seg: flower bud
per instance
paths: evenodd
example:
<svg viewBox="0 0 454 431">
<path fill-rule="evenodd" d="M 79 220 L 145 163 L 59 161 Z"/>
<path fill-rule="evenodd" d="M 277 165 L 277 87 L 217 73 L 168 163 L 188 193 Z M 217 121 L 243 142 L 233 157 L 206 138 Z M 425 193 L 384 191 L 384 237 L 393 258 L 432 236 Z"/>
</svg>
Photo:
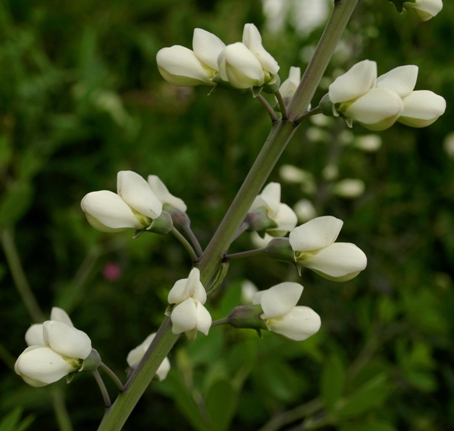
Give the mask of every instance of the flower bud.
<svg viewBox="0 0 454 431">
<path fill-rule="evenodd" d="M 441 10 L 443 6 L 442 0 L 416 0 L 413 2 L 404 2 L 403 6 L 407 11 L 412 16 L 420 21 L 427 21 L 437 15 Z"/>
</svg>

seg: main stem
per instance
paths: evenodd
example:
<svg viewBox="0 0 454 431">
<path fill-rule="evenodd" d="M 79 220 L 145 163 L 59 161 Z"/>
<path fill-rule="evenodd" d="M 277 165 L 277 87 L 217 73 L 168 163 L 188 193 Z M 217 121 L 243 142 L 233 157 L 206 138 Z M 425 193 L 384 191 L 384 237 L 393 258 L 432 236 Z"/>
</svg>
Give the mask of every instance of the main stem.
<svg viewBox="0 0 454 431">
<path fill-rule="evenodd" d="M 253 201 L 262 188 L 275 165 L 294 133 L 297 127 L 294 120 L 304 114 L 318 86 L 341 35 L 356 5 L 359 0 L 336 0 L 333 12 L 314 55 L 289 106 L 288 111 L 289 120 L 279 120 L 274 122 L 269 135 L 262 149 L 233 202 L 213 237 L 196 265 L 201 270 L 201 282 L 206 285 L 219 269 L 222 262 L 222 257 L 227 251 L 243 221 Z M 172 348 L 179 336 L 172 333 L 170 318 L 166 317 L 138 368 L 126 385 L 124 392 L 120 393 L 111 408 L 107 409 L 98 431 L 120 431 L 135 406 L 152 379 L 162 361 Z"/>
</svg>

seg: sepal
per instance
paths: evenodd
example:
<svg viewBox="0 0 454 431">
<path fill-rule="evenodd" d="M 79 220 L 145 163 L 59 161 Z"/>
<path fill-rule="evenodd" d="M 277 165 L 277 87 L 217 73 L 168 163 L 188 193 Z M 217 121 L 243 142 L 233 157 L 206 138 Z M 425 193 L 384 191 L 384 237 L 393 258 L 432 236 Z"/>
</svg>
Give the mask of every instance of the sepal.
<svg viewBox="0 0 454 431">
<path fill-rule="evenodd" d="M 161 215 L 157 218 L 153 220 L 152 224 L 146 230 L 154 233 L 164 235 L 169 233 L 173 228 L 173 223 L 171 215 L 167 212 L 166 211 L 162 211 Z"/>
<path fill-rule="evenodd" d="M 260 305 L 248 305 L 246 306 L 239 306 L 234 308 L 227 317 L 227 322 L 232 326 L 238 328 L 245 328 L 256 329 L 260 335 L 260 330 L 268 330 L 266 323 L 262 320 L 261 315 L 264 311 Z"/>
<path fill-rule="evenodd" d="M 100 356 L 97 350 L 93 349 L 92 349 L 88 357 L 83 361 L 82 365 L 78 371 L 80 372 L 85 371 L 93 371 L 97 369 L 100 365 L 102 361 Z"/>
<path fill-rule="evenodd" d="M 295 263 L 295 254 L 291 246 L 288 238 L 278 237 L 280 238 L 275 238 L 271 240 L 265 248 L 265 252 L 273 259 L 288 262 Z"/>
</svg>

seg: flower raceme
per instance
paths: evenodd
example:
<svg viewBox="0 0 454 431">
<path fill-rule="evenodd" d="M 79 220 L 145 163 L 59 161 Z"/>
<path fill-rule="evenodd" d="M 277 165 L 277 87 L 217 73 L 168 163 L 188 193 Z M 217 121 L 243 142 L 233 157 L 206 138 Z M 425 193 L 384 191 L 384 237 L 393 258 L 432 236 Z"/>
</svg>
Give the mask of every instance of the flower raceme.
<svg viewBox="0 0 454 431">
<path fill-rule="evenodd" d="M 259 31 L 253 24 L 246 24 L 243 33 L 243 41 L 226 46 L 218 37 L 202 29 L 195 29 L 193 39 L 193 51 L 178 45 L 161 49 L 157 55 L 157 62 L 159 70 L 164 79 L 173 85 L 186 86 L 194 86 L 203 85 L 214 86 L 222 81 L 227 82 L 234 88 L 245 89 L 275 83 L 279 65 L 269 53 L 264 49 Z"/>
<path fill-rule="evenodd" d="M 53 383 L 70 374 L 83 369 L 83 362 L 92 353 L 91 341 L 87 334 L 75 328 L 67 314 L 61 309 L 54 307 L 51 314 L 51 320 L 47 321 L 42 324 L 31 325 L 25 336 L 28 346 L 15 362 L 15 372 L 22 377 L 25 382 L 31 386 L 40 387 Z"/>
<path fill-rule="evenodd" d="M 267 326 L 270 331 L 296 341 L 301 341 L 306 339 L 317 332 L 321 325 L 321 320 L 318 314 L 308 307 L 304 306 L 296 306 L 299 300 L 303 291 L 303 286 L 297 283 L 289 282 L 284 282 L 264 291 L 260 291 L 254 294 L 253 299 L 253 304 L 259 304 L 264 312 L 260 316 Z"/>
<path fill-rule="evenodd" d="M 209 313 L 203 305 L 206 301 L 207 297 L 205 289 L 200 280 L 200 272 L 197 268 L 193 268 L 190 273 L 187 279 L 181 279 L 176 282 L 168 294 L 168 300 L 169 304 L 176 304 L 172 311 L 170 316 L 172 323 L 172 332 L 175 334 L 180 334 L 184 332 L 189 340 L 194 340 L 197 336 L 197 332 L 199 331 L 207 335 L 211 326 L 212 319 Z"/>
<path fill-rule="evenodd" d="M 335 243 L 343 224 L 341 220 L 331 216 L 324 216 L 315 218 L 292 230 L 289 236 L 289 241 L 294 253 L 294 259 L 297 265 L 310 269 L 327 279 L 338 282 L 347 281 L 357 276 L 367 266 L 367 259 L 363 251 L 355 245 L 350 243 Z"/>
<path fill-rule="evenodd" d="M 403 2 L 404 9 L 410 14 L 417 19 L 421 21 L 428 21 L 439 13 L 443 7 L 442 0 L 415 0 L 414 2 L 410 1 Z"/>
<path fill-rule="evenodd" d="M 351 126 L 352 119 L 370 130 L 379 131 L 389 128 L 397 121 L 413 127 L 424 127 L 430 125 L 444 113 L 446 105 L 445 99 L 430 91 L 413 91 L 417 79 L 418 67 L 413 65 L 398 67 L 377 78 L 377 67 L 375 61 L 365 60 L 356 64 L 347 72 L 339 77 L 330 85 L 328 95 L 334 115 L 342 115 Z"/>
<path fill-rule="evenodd" d="M 127 362 L 130 367 L 133 368 L 140 362 L 148 349 L 156 335 L 156 333 L 152 333 L 138 346 L 129 352 L 127 358 Z M 166 356 L 156 372 L 156 379 L 160 381 L 165 379 L 170 369 L 170 362 Z"/>
<path fill-rule="evenodd" d="M 285 235 L 295 227 L 297 223 L 297 217 L 293 210 L 288 205 L 280 203 L 281 189 L 280 183 L 270 182 L 255 199 L 249 210 L 248 215 L 246 219 L 249 224 L 251 230 L 262 232 L 266 231 L 269 235 L 276 236 L 281 236 Z"/>
</svg>

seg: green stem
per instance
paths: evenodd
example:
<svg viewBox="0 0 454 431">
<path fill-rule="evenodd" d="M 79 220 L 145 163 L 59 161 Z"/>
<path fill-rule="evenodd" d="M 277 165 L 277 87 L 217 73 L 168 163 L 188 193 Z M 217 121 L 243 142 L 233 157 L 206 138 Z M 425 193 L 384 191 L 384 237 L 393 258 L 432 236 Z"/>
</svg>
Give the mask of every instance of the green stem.
<svg viewBox="0 0 454 431">
<path fill-rule="evenodd" d="M 181 233 L 174 227 L 173 227 L 171 232 L 180 242 L 186 250 L 190 256 L 192 261 L 192 262 L 196 262 L 198 259 L 198 257 L 191 245 Z"/>
<path fill-rule="evenodd" d="M 105 385 L 97 369 L 96 369 L 92 371 L 94 377 L 100 389 L 104 402 L 106 408 L 109 408 L 111 405 L 111 403 L 109 395 Z"/>
<path fill-rule="evenodd" d="M 112 380 L 115 384 L 120 392 L 122 392 L 124 390 L 124 386 L 118 377 L 107 365 L 102 362 L 101 362 L 99 366 Z"/>
<path fill-rule="evenodd" d="M 295 120 L 296 125 L 297 124 L 300 124 L 301 122 L 314 115 L 319 114 L 321 113 L 321 109 L 320 106 L 317 106 L 317 107 L 307 112 Z"/>
<path fill-rule="evenodd" d="M 229 320 L 228 317 L 227 317 L 213 321 L 211 327 L 227 324 L 229 324 Z"/>
<path fill-rule="evenodd" d="M 37 323 L 43 322 L 45 320 L 44 315 L 39 306 L 31 290 L 21 263 L 14 239 L 14 232 L 12 227 L 4 227 L 0 232 L 2 245 L 14 282 L 18 292 L 21 297 L 24 304 L 32 318 Z"/>
<path fill-rule="evenodd" d="M 330 58 L 339 39 L 358 0 L 338 0 L 318 47 L 288 108 L 289 121 L 281 119 L 273 123 L 270 133 L 262 149 L 233 202 L 213 237 L 196 265 L 201 270 L 201 282 L 206 286 L 222 264 L 222 260 L 242 223 L 253 201 L 260 191 L 295 131 L 297 126 L 294 121 L 306 112 L 309 104 L 324 73 Z M 125 391 L 119 395 L 112 407 L 107 410 L 98 431 L 117 431 L 121 430 L 128 417 L 153 378 L 158 368 L 179 337 L 172 333 L 170 317 L 166 317 L 144 357 L 130 379 L 126 384 Z M 325 50 L 323 44 L 328 45 Z"/>
<path fill-rule="evenodd" d="M 287 109 L 281 94 L 278 90 L 274 94 L 278 102 L 282 116 L 283 121 L 288 119 Z"/>
<path fill-rule="evenodd" d="M 251 256 L 259 255 L 265 253 L 265 248 L 259 248 L 261 249 L 250 250 L 242 252 L 231 254 L 226 255 L 225 258 L 229 260 L 233 259 L 250 257 Z"/>
<path fill-rule="evenodd" d="M 359 0 L 334 0 L 334 9 L 315 51 L 310 63 L 306 69 L 303 77 L 287 109 L 289 119 L 295 120 L 305 114 L 325 71 L 343 32 Z"/>
<path fill-rule="evenodd" d="M 267 111 L 269 115 L 272 122 L 278 121 L 275 113 L 273 109 L 269 104 L 265 98 L 260 94 L 259 93 L 256 97 L 256 99 L 260 101 Z"/>
</svg>

